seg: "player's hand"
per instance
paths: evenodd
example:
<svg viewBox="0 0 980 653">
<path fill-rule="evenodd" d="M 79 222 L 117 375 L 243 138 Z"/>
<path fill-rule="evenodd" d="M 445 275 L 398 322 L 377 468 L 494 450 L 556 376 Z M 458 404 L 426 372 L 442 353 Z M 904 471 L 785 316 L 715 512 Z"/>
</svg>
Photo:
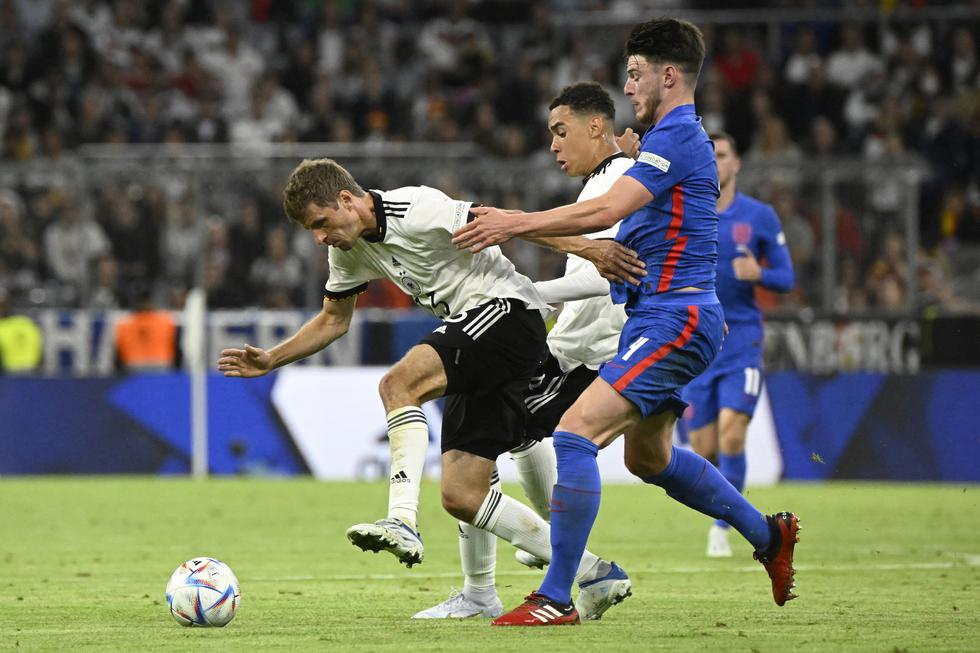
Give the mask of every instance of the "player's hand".
<svg viewBox="0 0 980 653">
<path fill-rule="evenodd" d="M 640 147 L 640 137 L 631 128 L 627 128 L 623 134 L 616 137 L 616 142 L 620 149 L 628 156 L 634 159 L 638 156 Z"/>
<path fill-rule="evenodd" d="M 755 256 L 747 246 L 743 245 L 739 245 L 737 249 L 742 255 L 733 259 L 733 268 L 735 276 L 738 280 L 756 282 L 760 280 L 761 276 L 761 268 Z"/>
<path fill-rule="evenodd" d="M 453 234 L 452 243 L 459 249 L 465 249 L 475 253 L 492 246 L 506 242 L 516 235 L 516 218 L 523 212 L 506 212 L 496 208 L 488 207 L 472 207 L 471 212 L 478 217 L 458 230 Z"/>
<path fill-rule="evenodd" d="M 645 262 L 638 258 L 635 251 L 629 249 L 614 240 L 606 239 L 590 240 L 588 245 L 577 254 L 593 263 L 602 277 L 610 281 L 622 281 L 637 286 L 640 282 L 638 277 L 646 276 Z"/>
<path fill-rule="evenodd" d="M 260 348 L 245 344 L 243 349 L 223 349 L 218 362 L 218 368 L 225 376 L 249 378 L 261 376 L 269 372 L 272 368 L 272 359 L 269 352 Z"/>
</svg>

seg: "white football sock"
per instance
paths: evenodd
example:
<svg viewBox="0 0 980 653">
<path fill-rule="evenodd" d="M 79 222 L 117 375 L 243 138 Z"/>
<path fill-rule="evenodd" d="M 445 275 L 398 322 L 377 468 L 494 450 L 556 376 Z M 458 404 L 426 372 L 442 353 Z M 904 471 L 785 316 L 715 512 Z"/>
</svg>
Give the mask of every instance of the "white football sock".
<svg viewBox="0 0 980 653">
<path fill-rule="evenodd" d="M 548 562 L 551 560 L 550 525 L 527 506 L 493 488 L 487 495 L 473 520 L 473 525 L 491 532 L 516 547 Z M 576 573 L 576 581 L 589 580 L 588 575 L 599 561 L 598 557 L 586 550 Z"/>
<path fill-rule="evenodd" d="M 495 583 L 496 536 L 487 530 L 481 529 L 460 520 L 459 525 L 459 545 L 462 570 L 465 578 L 463 594 L 470 598 L 474 598 L 477 593 L 493 591 Z M 499 491 L 501 486 L 496 468 L 492 475 L 490 489 Z"/>
<path fill-rule="evenodd" d="M 420 484 L 429 443 L 429 433 L 426 418 L 422 408 L 415 406 L 407 406 L 391 410 L 387 415 L 389 443 L 391 458 L 388 517 L 400 519 L 417 531 L 417 524 Z"/>
<path fill-rule="evenodd" d="M 546 441 L 533 441 L 524 444 L 509 453 L 515 464 L 518 475 L 518 479 L 525 495 L 536 512 L 545 520 L 550 520 L 550 506 L 554 484 L 557 479 L 557 468 L 555 451 L 549 437 Z"/>
</svg>

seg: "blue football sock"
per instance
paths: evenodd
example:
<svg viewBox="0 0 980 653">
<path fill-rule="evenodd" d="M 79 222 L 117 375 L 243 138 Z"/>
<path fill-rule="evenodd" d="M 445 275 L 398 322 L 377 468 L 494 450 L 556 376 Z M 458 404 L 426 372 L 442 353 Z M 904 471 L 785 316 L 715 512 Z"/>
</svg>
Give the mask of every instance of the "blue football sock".
<svg viewBox="0 0 980 653">
<path fill-rule="evenodd" d="M 720 452 L 718 458 L 718 468 L 722 475 L 730 482 L 733 487 L 741 493 L 744 489 L 746 473 L 746 455 L 744 451 L 737 454 L 728 455 Z M 716 520 L 716 525 L 724 528 L 728 528 L 729 524 L 723 520 Z"/>
<path fill-rule="evenodd" d="M 569 432 L 555 432 L 553 437 L 558 469 L 557 481 L 553 493 L 551 511 L 551 533 L 552 559 L 539 593 L 559 603 L 567 604 L 571 602 L 571 588 L 590 532 L 598 512 L 601 494 L 601 483 L 596 459 L 598 447 L 586 438 Z"/>
<path fill-rule="evenodd" d="M 737 530 L 759 551 L 766 551 L 770 541 L 770 533 L 767 521 L 712 464 L 694 452 L 673 447 L 670 462 L 662 473 L 641 479 L 645 482 L 662 487 L 674 499 L 709 516 L 725 521 Z"/>
</svg>

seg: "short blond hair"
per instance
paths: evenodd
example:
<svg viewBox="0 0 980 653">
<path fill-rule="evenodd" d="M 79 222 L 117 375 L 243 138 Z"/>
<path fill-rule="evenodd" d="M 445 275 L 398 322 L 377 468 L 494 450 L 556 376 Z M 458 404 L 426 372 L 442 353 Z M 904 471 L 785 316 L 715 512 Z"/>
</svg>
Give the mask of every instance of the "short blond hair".
<svg viewBox="0 0 980 653">
<path fill-rule="evenodd" d="M 307 209 L 311 203 L 321 206 L 337 209 L 337 197 L 342 190 L 347 190 L 359 198 L 366 194 L 348 171 L 332 159 L 323 158 L 321 159 L 304 159 L 292 172 L 283 191 L 283 208 L 290 220 L 301 224 Z"/>
</svg>

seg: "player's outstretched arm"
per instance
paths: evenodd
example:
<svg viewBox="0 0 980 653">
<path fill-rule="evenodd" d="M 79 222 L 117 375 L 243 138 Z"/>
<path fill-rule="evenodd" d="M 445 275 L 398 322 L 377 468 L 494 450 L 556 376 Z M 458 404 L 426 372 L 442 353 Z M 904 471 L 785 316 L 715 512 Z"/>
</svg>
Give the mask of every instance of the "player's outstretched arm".
<svg viewBox="0 0 980 653">
<path fill-rule="evenodd" d="M 608 228 L 651 201 L 654 197 L 645 186 L 631 177 L 625 176 L 619 178 L 607 192 L 599 197 L 541 212 L 508 214 L 494 208 L 484 207 L 472 207 L 471 212 L 478 217 L 455 232 L 452 241 L 457 248 L 478 252 L 486 248 L 503 243 L 514 237 L 568 236 L 591 233 Z"/>
<path fill-rule="evenodd" d="M 567 274 L 552 280 L 535 282 L 534 285 L 543 299 L 549 304 L 569 302 L 609 295 L 610 289 L 609 282 L 601 276 L 596 268 L 591 266 L 584 266 L 579 270 L 571 274 Z"/>
<path fill-rule="evenodd" d="M 637 257 L 636 252 L 611 239 L 592 239 L 582 236 L 565 236 L 561 237 L 524 237 L 522 238 L 537 245 L 565 253 L 573 254 L 591 262 L 602 277 L 608 281 L 619 281 L 636 285 L 640 282 L 637 277 L 646 276 L 645 263 Z"/>
<path fill-rule="evenodd" d="M 224 349 L 218 361 L 218 368 L 225 376 L 250 378 L 261 376 L 274 369 L 318 352 L 346 333 L 349 327 L 357 297 L 349 297 L 335 301 L 325 299 L 321 311 L 304 325 L 292 336 L 270 350 L 266 350 L 247 344 L 241 349 Z"/>
</svg>

